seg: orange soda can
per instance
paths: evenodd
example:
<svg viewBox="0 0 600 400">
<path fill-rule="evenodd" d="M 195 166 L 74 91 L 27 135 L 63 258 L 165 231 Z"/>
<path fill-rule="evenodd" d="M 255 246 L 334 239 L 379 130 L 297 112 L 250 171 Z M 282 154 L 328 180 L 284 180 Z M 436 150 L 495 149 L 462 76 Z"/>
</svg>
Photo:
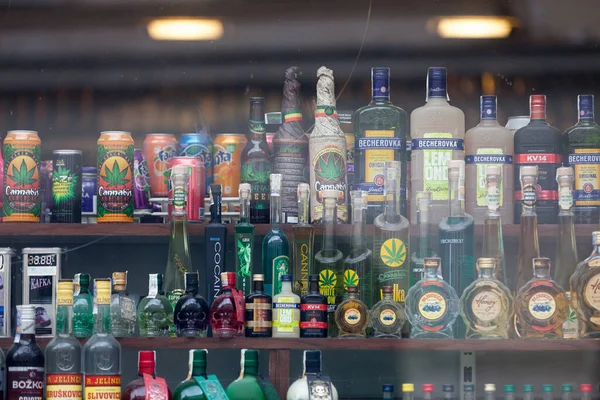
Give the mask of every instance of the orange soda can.
<svg viewBox="0 0 600 400">
<path fill-rule="evenodd" d="M 168 193 L 169 177 L 167 172 L 168 168 L 168 161 L 177 155 L 178 151 L 178 142 L 173 134 L 157 133 L 152 133 L 146 135 L 143 145 L 144 156 L 147 161 L 148 167 L 148 172 L 150 179 L 150 192 L 152 197 L 167 197 Z"/>
<path fill-rule="evenodd" d="M 214 184 L 220 184 L 222 188 L 223 197 L 237 197 L 239 185 L 241 182 L 241 153 L 247 142 L 245 134 L 218 134 L 214 141 L 213 153 L 214 171 Z"/>
</svg>

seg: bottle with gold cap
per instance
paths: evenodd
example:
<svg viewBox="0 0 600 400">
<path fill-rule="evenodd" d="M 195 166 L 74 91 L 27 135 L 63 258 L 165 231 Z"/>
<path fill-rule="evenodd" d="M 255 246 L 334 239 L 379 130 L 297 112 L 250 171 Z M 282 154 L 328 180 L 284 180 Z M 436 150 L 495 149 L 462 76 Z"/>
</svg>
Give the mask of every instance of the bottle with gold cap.
<svg viewBox="0 0 600 400">
<path fill-rule="evenodd" d="M 111 284 L 111 278 L 95 279 L 97 312 L 95 316 L 94 333 L 84 346 L 84 362 L 85 386 L 83 398 L 121 398 L 121 346 L 111 333 L 110 318 Z"/>
<path fill-rule="evenodd" d="M 63 398 L 60 394 L 64 391 L 69 391 L 72 393 L 79 393 L 79 398 L 81 398 L 82 388 L 82 368 L 81 361 L 82 347 L 79 341 L 73 337 L 71 330 L 72 311 L 73 301 L 73 281 L 69 279 L 61 279 L 58 283 L 56 324 L 57 334 L 48 344 L 45 351 L 46 371 L 46 398 L 47 400 Z"/>
<path fill-rule="evenodd" d="M 239 185 L 240 211 L 240 221 L 235 227 L 236 259 L 237 285 L 237 289 L 241 291 L 244 296 L 248 295 L 252 292 L 251 281 L 253 271 L 254 239 L 254 231 L 255 227 L 249 221 L 251 186 L 249 183 L 243 183 Z"/>
<path fill-rule="evenodd" d="M 593 250 L 590 256 L 578 264 L 575 271 L 570 279 L 571 304 L 577 314 L 580 321 L 580 326 L 579 338 L 600 338 L 600 231 L 592 233 L 592 240 Z"/>
<path fill-rule="evenodd" d="M 466 332 L 465 339 L 508 339 L 513 315 L 513 298 L 509 289 L 495 277 L 496 258 L 479 258 L 477 264 L 478 278 L 466 288 L 460 299 L 460 310 L 462 318 L 466 326 Z"/>
<path fill-rule="evenodd" d="M 562 328 L 569 311 L 568 302 L 565 291 L 550 278 L 550 260 L 546 258 L 533 258 L 533 273 L 534 277 L 519 290 L 515 299 L 515 308 L 516 334 L 523 338 L 554 339 L 564 337 Z"/>
<path fill-rule="evenodd" d="M 136 315 L 136 302 L 132 299 L 127 291 L 127 272 L 114 272 L 112 275 L 112 284 L 111 305 L 110 309 L 112 333 L 116 337 L 128 337 L 135 336 L 137 324 Z"/>
</svg>

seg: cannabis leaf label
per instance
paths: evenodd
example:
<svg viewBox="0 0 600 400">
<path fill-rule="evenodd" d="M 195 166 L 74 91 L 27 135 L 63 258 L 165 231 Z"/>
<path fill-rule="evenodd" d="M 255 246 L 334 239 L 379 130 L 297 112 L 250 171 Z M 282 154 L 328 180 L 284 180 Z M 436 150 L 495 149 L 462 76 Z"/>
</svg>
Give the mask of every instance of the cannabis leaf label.
<svg viewBox="0 0 600 400">
<path fill-rule="evenodd" d="M 332 183 L 338 183 L 342 180 L 345 173 L 345 168 L 344 161 L 339 153 L 329 151 L 321 154 L 315 164 L 315 174 L 323 184 Z"/>
<path fill-rule="evenodd" d="M 358 286 L 359 284 L 359 277 L 357 273 L 353 270 L 349 269 L 344 272 L 344 289 L 346 289 L 351 286 Z"/>
<path fill-rule="evenodd" d="M 52 190 L 53 197 L 55 201 L 72 200 L 76 198 L 75 191 L 79 183 L 79 179 L 76 174 L 72 174 L 70 169 L 64 168 L 63 166 L 59 166 L 53 171 L 52 178 L 53 183 Z"/>
<path fill-rule="evenodd" d="M 381 247 L 380 256 L 381 259 L 384 264 L 390 267 L 399 267 L 405 262 L 407 253 L 405 243 L 399 239 L 393 238 L 385 241 Z"/>
<path fill-rule="evenodd" d="M 117 160 L 115 160 L 113 165 L 112 170 L 108 168 L 108 165 L 104 164 L 104 169 L 105 175 L 102 175 L 102 179 L 108 183 L 108 187 L 115 186 L 121 186 L 126 184 L 130 182 L 130 180 L 125 178 L 128 172 L 128 166 L 121 170 L 118 164 Z"/>
<path fill-rule="evenodd" d="M 30 185 L 34 184 L 37 180 L 33 178 L 34 174 L 35 174 L 36 166 L 32 166 L 32 168 L 28 169 L 25 159 L 21 159 L 21 163 L 18 169 L 15 164 L 12 164 L 12 170 L 11 168 L 12 176 L 9 171 L 8 177 L 15 182 L 15 186 L 23 186 Z"/>
<path fill-rule="evenodd" d="M 331 270 L 327 269 L 325 269 L 321 271 L 319 275 L 319 279 L 320 287 L 324 287 L 331 288 L 335 287 L 337 283 L 337 277 L 335 273 Z"/>
</svg>

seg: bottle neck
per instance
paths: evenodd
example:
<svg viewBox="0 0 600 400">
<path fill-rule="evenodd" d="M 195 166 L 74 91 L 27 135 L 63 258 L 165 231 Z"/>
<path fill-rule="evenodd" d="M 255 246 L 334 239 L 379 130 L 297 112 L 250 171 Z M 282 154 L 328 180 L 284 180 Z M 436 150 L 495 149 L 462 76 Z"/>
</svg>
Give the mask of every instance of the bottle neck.
<svg viewBox="0 0 600 400">
<path fill-rule="evenodd" d="M 249 121 L 248 127 L 253 140 L 265 140 L 265 119 L 264 114 L 265 107 L 264 102 L 251 102 Z"/>
<path fill-rule="evenodd" d="M 352 214 L 352 229 L 353 233 L 352 240 L 352 251 L 355 253 L 363 253 L 366 247 L 365 242 L 365 238 L 364 234 L 365 232 L 366 222 L 364 219 L 364 213 L 362 208 L 353 207 Z"/>
<path fill-rule="evenodd" d="M 89 288 L 86 284 L 85 286 L 80 286 L 79 294 L 89 294 Z"/>
<path fill-rule="evenodd" d="M 186 284 L 186 288 L 185 292 L 188 294 L 191 294 L 195 296 L 198 294 L 199 290 L 199 286 L 197 282 L 196 283 L 188 284 Z"/>
<path fill-rule="evenodd" d="M 303 374 L 303 377 L 307 375 L 318 375 L 322 374 L 322 370 L 321 366 L 319 362 L 313 359 L 309 362 L 305 362 Z"/>
<path fill-rule="evenodd" d="M 424 269 L 424 276 L 428 279 L 437 279 L 437 275 L 438 269 L 437 267 L 425 266 Z"/>
<path fill-rule="evenodd" d="M 110 310 L 110 305 L 104 304 L 97 304 L 97 312 L 94 317 L 94 333 L 102 334 L 105 333 L 111 333 Z"/>
<path fill-rule="evenodd" d="M 450 178 L 449 181 L 449 203 L 450 217 L 459 216 L 464 214 L 464 198 L 462 195 L 462 189 L 458 178 Z"/>
<path fill-rule="evenodd" d="M 419 255 L 421 258 L 429 255 L 430 251 L 430 233 L 429 212 L 429 208 L 428 207 L 424 208 L 417 208 L 417 217 L 419 233 L 418 242 L 418 247 Z"/>
<path fill-rule="evenodd" d="M 479 275 L 478 273 L 479 278 L 484 278 L 488 279 L 493 277 L 494 269 L 492 268 L 485 267 L 479 269 Z"/>
<path fill-rule="evenodd" d="M 320 293 L 319 288 L 319 282 L 317 281 L 310 281 L 309 284 L 309 292 L 312 294 L 318 294 Z"/>
<path fill-rule="evenodd" d="M 254 281 L 254 292 L 262 294 L 264 291 L 264 282 L 262 281 Z"/>
<path fill-rule="evenodd" d="M 384 293 L 383 298 L 385 300 L 393 300 L 392 293 Z"/>
<path fill-rule="evenodd" d="M 534 267 L 534 276 L 539 279 L 547 279 L 549 276 L 549 269 L 546 267 Z"/>
<path fill-rule="evenodd" d="M 291 282 L 284 281 L 286 282 L 282 282 L 282 288 L 281 293 L 290 293 L 292 292 L 291 283 Z"/>
<path fill-rule="evenodd" d="M 197 377 L 201 376 L 204 377 L 207 375 L 206 370 L 206 365 L 203 365 L 196 363 L 192 365 L 190 372 L 190 376 L 192 377 L 197 376 Z"/>
<path fill-rule="evenodd" d="M 384 205 L 384 220 L 389 223 L 394 224 L 399 222 L 401 218 L 400 209 L 401 197 L 399 191 L 388 191 L 386 194 L 386 199 Z"/>
<path fill-rule="evenodd" d="M 337 217 L 336 212 L 336 206 L 334 202 L 332 206 L 329 201 L 327 204 L 324 204 L 323 219 L 324 228 L 323 237 L 323 250 L 330 251 L 337 250 L 336 239 L 336 232 L 335 234 Z"/>
<path fill-rule="evenodd" d="M 374 69 L 371 74 L 372 86 L 372 91 L 371 104 L 381 104 L 390 103 L 390 88 L 389 69 Z"/>
<path fill-rule="evenodd" d="M 540 121 L 541 122 L 546 122 L 546 108 L 545 104 L 541 105 L 541 104 L 530 105 L 530 120 Z"/>
<path fill-rule="evenodd" d="M 246 375 L 251 376 L 256 376 L 258 372 L 258 370 L 257 365 L 251 365 L 244 363 L 243 369 L 243 373 L 246 377 Z"/>
<path fill-rule="evenodd" d="M 144 374 L 153 375 L 151 376 L 156 376 L 156 374 L 155 365 L 145 365 L 139 364 L 138 367 L 138 375 L 141 376 Z"/>
<path fill-rule="evenodd" d="M 214 196 L 213 199 L 213 205 L 212 203 L 210 207 L 211 215 L 211 223 L 221 223 L 221 197 L 220 195 L 218 196 Z"/>
<path fill-rule="evenodd" d="M 281 197 L 279 193 L 271 192 L 270 201 L 270 220 L 272 229 L 279 230 L 280 225 L 281 221 L 281 207 L 282 209 Z"/>
<path fill-rule="evenodd" d="M 67 336 L 71 334 L 71 330 L 72 306 L 59 305 L 57 308 L 57 323 L 56 327 L 58 335 Z"/>
<path fill-rule="evenodd" d="M 308 197 L 302 197 L 299 197 L 298 206 L 298 221 L 300 225 L 304 225 L 309 224 L 309 201 Z"/>
<path fill-rule="evenodd" d="M 243 198 L 240 202 L 240 222 L 243 223 L 249 223 L 249 217 L 250 201 Z"/>
</svg>

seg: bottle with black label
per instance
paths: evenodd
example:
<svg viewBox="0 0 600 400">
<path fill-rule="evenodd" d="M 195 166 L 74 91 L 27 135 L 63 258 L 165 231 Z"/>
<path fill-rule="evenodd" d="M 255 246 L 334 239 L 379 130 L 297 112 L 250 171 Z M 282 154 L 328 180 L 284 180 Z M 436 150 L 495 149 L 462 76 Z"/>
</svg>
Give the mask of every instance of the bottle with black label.
<svg viewBox="0 0 600 400">
<path fill-rule="evenodd" d="M 6 360 L 7 372 L 7 399 L 19 399 L 44 400 L 44 383 L 45 361 L 44 353 L 36 342 L 35 331 L 35 307 L 30 305 L 21 306 L 20 317 L 20 324 L 18 322 L 18 330 L 20 325 L 20 334 L 18 340 L 12 345 L 7 354 Z"/>
<path fill-rule="evenodd" d="M 272 333 L 272 297 L 264 292 L 264 274 L 254 274 L 253 277 L 254 292 L 245 297 L 245 302 L 246 307 L 245 314 L 245 337 L 271 337 Z"/>
<path fill-rule="evenodd" d="M 309 293 L 302 296 L 301 301 L 300 324 L 300 337 L 305 338 L 327 338 L 328 329 L 327 298 L 319 292 L 319 275 L 309 275 Z"/>
<path fill-rule="evenodd" d="M 205 264 L 208 271 L 208 276 L 207 280 L 208 288 L 206 298 L 210 304 L 219 294 L 222 288 L 221 277 L 221 273 L 225 271 L 225 263 L 227 235 L 227 228 L 221 221 L 221 185 L 211 184 L 210 189 L 211 204 L 210 207 L 211 219 L 209 224 L 205 227 L 205 256 L 206 254 Z"/>
</svg>

